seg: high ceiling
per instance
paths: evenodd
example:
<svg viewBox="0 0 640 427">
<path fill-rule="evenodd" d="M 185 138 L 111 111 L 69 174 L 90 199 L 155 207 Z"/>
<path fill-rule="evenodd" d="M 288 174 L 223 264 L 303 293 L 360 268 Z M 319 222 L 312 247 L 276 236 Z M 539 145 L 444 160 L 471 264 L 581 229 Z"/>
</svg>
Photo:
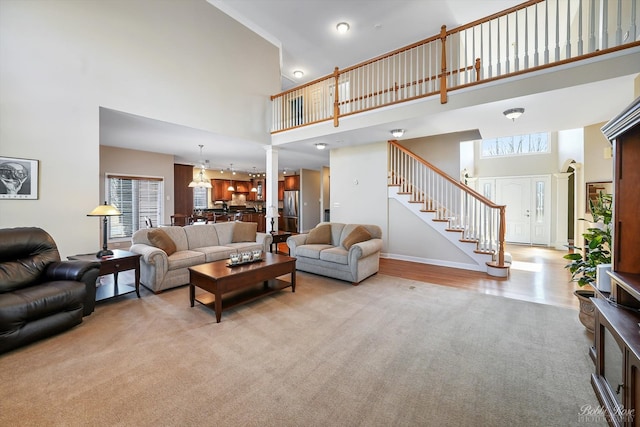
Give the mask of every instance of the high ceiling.
<svg viewBox="0 0 640 427">
<path fill-rule="evenodd" d="M 282 49 L 282 86 L 283 90 L 332 73 L 334 67 L 344 68 L 437 34 L 443 24 L 451 29 L 522 3 L 520 0 L 206 0 Z M 557 124 L 557 119 L 566 116 L 563 112 L 580 110 L 579 121 L 563 124 L 578 127 L 607 120 L 629 102 L 606 102 L 606 97 L 615 97 L 618 91 L 607 89 L 627 88 L 630 78 L 598 84 L 594 90 L 602 97 L 598 100 L 612 110 L 589 108 L 582 98 L 592 90 L 579 86 L 544 94 L 534 94 L 514 100 L 519 106 L 504 101 L 487 103 L 466 109 L 465 129 L 460 129 L 459 117 L 449 108 L 441 113 L 418 119 L 412 118 L 395 126 L 411 129 L 404 138 L 433 135 L 435 130 L 442 133 L 481 128 L 483 136 L 499 136 L 513 131 L 512 123 L 500 116 L 503 109 L 527 105 L 526 122 L 527 130 L 520 132 L 567 129 L 548 126 Z M 195 163 L 199 160 L 198 145 L 204 144 L 203 158 L 210 160 L 212 169 L 227 167 L 232 163 L 237 170 L 251 171 L 253 167 L 264 170 L 265 152 L 261 144 L 154 120 L 101 108 L 101 144 L 175 155 L 176 161 Z M 279 167 L 294 170 L 301 168 L 317 169 L 330 163 L 328 150 L 315 150 L 314 142 L 327 142 L 331 146 L 338 138 L 344 146 L 388 139 L 387 125 L 329 135 L 326 140 L 301 140 L 279 146 Z M 336 27 L 337 22 L 348 22 L 351 30 L 345 34 L 337 34 Z M 293 77 L 293 70 L 303 70 L 304 76 L 298 80 Z M 175 139 L 182 141 L 176 148 Z"/>
</svg>

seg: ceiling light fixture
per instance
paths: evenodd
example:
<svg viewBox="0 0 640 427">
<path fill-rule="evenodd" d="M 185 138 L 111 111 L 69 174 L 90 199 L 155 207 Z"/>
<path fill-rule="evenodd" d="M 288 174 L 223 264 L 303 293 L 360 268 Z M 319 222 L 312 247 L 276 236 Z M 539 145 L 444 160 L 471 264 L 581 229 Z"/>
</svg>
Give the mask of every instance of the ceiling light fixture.
<svg viewBox="0 0 640 427">
<path fill-rule="evenodd" d="M 342 34 L 343 34 L 349 31 L 350 29 L 350 25 L 346 22 L 341 22 L 336 25 L 336 27 L 337 31 Z"/>
<path fill-rule="evenodd" d="M 323 143 L 316 143 L 315 145 L 318 150 L 324 150 L 326 148 L 327 144 Z"/>
<path fill-rule="evenodd" d="M 203 145 L 199 145 L 200 149 L 200 171 L 197 179 L 194 179 L 189 183 L 188 187 L 193 188 L 193 187 L 208 188 L 212 188 L 212 184 L 207 180 L 205 180 L 204 173 L 205 169 L 205 165 L 208 161 L 202 160 L 202 153 Z"/>
<path fill-rule="evenodd" d="M 300 70 L 297 70 L 293 71 L 293 76 L 298 79 L 303 77 L 304 76 L 304 72 Z"/>
<path fill-rule="evenodd" d="M 399 138 L 403 136 L 405 131 L 404 129 L 394 129 L 390 131 L 390 132 L 394 138 Z"/>
<path fill-rule="evenodd" d="M 507 118 L 512 120 L 513 121 L 518 118 L 524 113 L 525 109 L 523 108 L 513 108 L 505 111 L 503 113 Z"/>
</svg>

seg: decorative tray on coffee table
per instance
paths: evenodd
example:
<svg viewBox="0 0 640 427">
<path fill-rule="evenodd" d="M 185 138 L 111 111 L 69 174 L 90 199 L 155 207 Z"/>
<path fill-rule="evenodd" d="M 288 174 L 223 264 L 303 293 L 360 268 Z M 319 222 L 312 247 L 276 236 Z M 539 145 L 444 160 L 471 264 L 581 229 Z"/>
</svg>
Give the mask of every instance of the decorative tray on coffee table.
<svg viewBox="0 0 640 427">
<path fill-rule="evenodd" d="M 263 260 L 262 256 L 261 258 L 248 260 L 249 261 L 240 261 L 234 264 L 230 263 L 232 262 L 227 262 L 227 267 L 231 267 L 231 268 L 249 264 L 263 261 Z"/>
</svg>

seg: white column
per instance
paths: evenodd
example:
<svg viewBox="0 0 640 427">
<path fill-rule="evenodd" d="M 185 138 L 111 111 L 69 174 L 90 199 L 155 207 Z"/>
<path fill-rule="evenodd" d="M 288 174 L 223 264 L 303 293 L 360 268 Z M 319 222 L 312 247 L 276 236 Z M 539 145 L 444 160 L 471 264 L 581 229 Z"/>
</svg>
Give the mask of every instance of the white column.
<svg viewBox="0 0 640 427">
<path fill-rule="evenodd" d="M 266 156 L 266 180 L 265 184 L 266 188 L 266 203 L 265 205 L 267 216 L 270 215 L 271 207 L 275 207 L 277 213 L 278 203 L 278 148 L 271 146 L 265 146 Z M 266 218 L 266 228 L 267 232 L 271 231 L 271 217 Z M 274 226 L 273 231 L 278 231 L 278 218 L 274 218 Z"/>
<path fill-rule="evenodd" d="M 553 176 L 555 183 L 555 207 L 555 227 L 553 239 L 555 249 L 562 250 L 566 250 L 568 243 L 568 189 L 569 177 L 572 173 L 555 173 Z"/>
</svg>

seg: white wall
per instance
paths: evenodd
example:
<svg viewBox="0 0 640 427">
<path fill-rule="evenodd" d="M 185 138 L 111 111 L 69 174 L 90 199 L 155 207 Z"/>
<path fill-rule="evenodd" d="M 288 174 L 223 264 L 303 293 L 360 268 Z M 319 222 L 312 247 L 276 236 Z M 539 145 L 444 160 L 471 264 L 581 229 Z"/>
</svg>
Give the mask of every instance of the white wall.
<svg viewBox="0 0 640 427">
<path fill-rule="evenodd" d="M 387 236 L 387 142 L 380 142 L 365 145 L 332 149 L 330 153 L 331 175 L 330 180 L 331 222 L 370 224 L 375 224 L 382 228 L 383 237 Z"/>
<path fill-rule="evenodd" d="M 300 169 L 300 219 L 299 230 L 302 232 L 307 232 L 313 228 L 323 220 L 320 214 L 321 208 L 321 176 L 319 171 L 304 169 Z"/>
<path fill-rule="evenodd" d="M 95 219 L 85 216 L 100 202 L 99 131 L 99 106 L 269 144 L 268 107 L 270 94 L 278 92 L 280 83 L 279 54 L 276 48 L 211 5 L 201 0 L 162 1 L 144 0 L 129 1 L 60 0 L 55 1 L 0 1 L 0 147 L 0 155 L 40 160 L 40 199 L 33 201 L 0 200 L 0 227 L 39 226 L 50 232 L 58 244 L 62 256 L 94 251 L 100 239 Z"/>
<path fill-rule="evenodd" d="M 460 172 L 461 141 L 467 141 L 480 138 L 478 131 L 465 131 L 452 133 L 402 141 L 398 141 L 401 145 L 432 164 L 454 179 L 459 180 Z"/>
</svg>

